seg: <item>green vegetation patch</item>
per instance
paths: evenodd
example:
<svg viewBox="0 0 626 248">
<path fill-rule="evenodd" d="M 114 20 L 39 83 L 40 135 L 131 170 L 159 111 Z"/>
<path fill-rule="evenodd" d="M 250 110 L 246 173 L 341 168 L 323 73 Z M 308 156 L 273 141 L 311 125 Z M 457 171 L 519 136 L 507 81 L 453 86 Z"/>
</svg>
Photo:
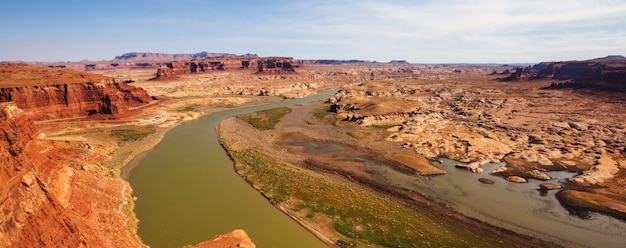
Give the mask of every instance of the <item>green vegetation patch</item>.
<svg viewBox="0 0 626 248">
<path fill-rule="evenodd" d="M 253 149 L 241 151 L 228 150 L 229 144 L 223 143 L 237 164 L 236 169 L 242 174 L 247 181 L 260 190 L 272 203 L 278 203 L 295 198 L 297 203 L 292 210 L 296 211 L 307 210 L 307 218 L 314 219 L 319 215 L 329 216 L 334 220 L 332 226 L 335 230 L 345 236 L 337 241 L 342 247 L 355 247 L 359 244 L 370 245 L 378 245 L 388 247 L 503 247 L 495 235 L 480 233 L 472 229 L 468 229 L 432 214 L 428 207 L 411 207 L 393 200 L 368 191 L 359 187 L 351 187 L 343 183 L 330 181 L 315 175 L 288 167 L 259 153 Z"/>
<path fill-rule="evenodd" d="M 104 133 L 118 140 L 118 144 L 129 142 L 139 141 L 156 132 L 156 127 L 152 126 L 127 126 L 129 127 L 117 128 L 103 131 Z"/>
<path fill-rule="evenodd" d="M 292 111 L 289 107 L 283 107 L 282 108 L 278 108 L 260 111 L 252 113 L 237 116 L 238 118 L 243 120 L 247 122 L 254 127 L 258 129 L 265 130 L 274 129 L 275 125 L 286 115 Z"/>
<path fill-rule="evenodd" d="M 197 106 L 198 105 L 188 105 L 183 108 L 179 109 L 179 112 L 184 112 L 195 111 Z"/>
<path fill-rule="evenodd" d="M 385 130 L 393 127 L 396 125 L 372 125 L 369 127 L 371 127 L 375 129 L 381 129 Z"/>
<path fill-rule="evenodd" d="M 330 109 L 331 104 L 327 103 L 322 106 L 324 107 L 312 111 L 312 115 L 317 119 L 323 124 L 333 125 L 333 127 L 336 123 L 336 113 L 330 111 Z"/>
</svg>

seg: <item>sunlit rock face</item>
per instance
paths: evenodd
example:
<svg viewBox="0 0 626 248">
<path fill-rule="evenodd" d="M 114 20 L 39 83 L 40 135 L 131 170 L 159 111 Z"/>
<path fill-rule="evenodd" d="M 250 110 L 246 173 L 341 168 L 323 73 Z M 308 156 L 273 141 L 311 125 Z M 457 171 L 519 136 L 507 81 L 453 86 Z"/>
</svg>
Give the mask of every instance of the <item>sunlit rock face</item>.
<svg viewBox="0 0 626 248">
<path fill-rule="evenodd" d="M 0 102 L 14 102 L 21 109 L 25 110 L 30 117 L 36 120 L 42 120 L 73 117 L 80 117 L 101 114 L 97 117 L 106 118 L 128 115 L 128 110 L 148 103 L 153 100 L 143 89 L 132 86 L 113 78 L 95 74 L 91 74 L 65 69 L 53 69 L 34 66 L 0 64 L 2 82 L 0 82 Z"/>
</svg>

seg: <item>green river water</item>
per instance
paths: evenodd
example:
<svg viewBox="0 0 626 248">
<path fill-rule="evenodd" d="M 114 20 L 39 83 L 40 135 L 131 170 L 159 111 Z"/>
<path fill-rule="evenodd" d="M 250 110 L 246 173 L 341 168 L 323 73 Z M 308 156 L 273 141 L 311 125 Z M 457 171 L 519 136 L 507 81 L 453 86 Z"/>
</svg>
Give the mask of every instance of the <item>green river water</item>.
<svg viewBox="0 0 626 248">
<path fill-rule="evenodd" d="M 162 141 L 142 159 L 127 179 L 132 186 L 136 200 L 135 213 L 140 221 L 138 233 L 144 242 L 152 247 L 180 247 L 205 241 L 218 234 L 230 232 L 235 229 L 244 229 L 258 247 L 326 247 L 323 243 L 289 217 L 278 210 L 235 173 L 232 162 L 218 142 L 214 126 L 220 121 L 231 116 L 267 109 L 281 107 L 318 100 L 332 95 L 336 90 L 319 93 L 315 96 L 256 107 L 233 110 L 211 114 L 183 124 L 169 131 Z"/>
</svg>

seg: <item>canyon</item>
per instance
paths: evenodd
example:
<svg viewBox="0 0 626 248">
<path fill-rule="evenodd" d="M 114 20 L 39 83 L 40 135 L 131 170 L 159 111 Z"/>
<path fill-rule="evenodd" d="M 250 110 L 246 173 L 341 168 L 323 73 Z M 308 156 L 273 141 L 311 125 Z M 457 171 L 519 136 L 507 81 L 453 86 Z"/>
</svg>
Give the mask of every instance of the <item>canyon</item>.
<svg viewBox="0 0 626 248">
<path fill-rule="evenodd" d="M 109 170 L 100 166 L 112 149 L 108 144 L 78 140 L 62 140 L 47 137 L 34 121 L 44 121 L 70 119 L 109 120 L 133 115 L 131 108 L 147 104 L 153 99 L 143 90 L 104 76 L 81 73 L 67 69 L 52 69 L 21 64 L 14 65 L 4 64 L 0 66 L 0 90 L 2 134 L 2 181 L 8 183 L 2 195 L 3 214 L 0 218 L 3 224 L 0 241 L 5 247 L 61 246 L 68 247 L 110 247 L 114 246 L 135 247 L 143 246 L 135 231 L 137 220 L 132 213 L 132 191 L 127 182 L 108 176 Z"/>
<path fill-rule="evenodd" d="M 546 180 L 550 171 L 570 171 L 579 173 L 560 186 L 557 197 L 575 213 L 580 209 L 595 211 L 624 219 L 626 215 L 625 183 L 626 157 L 625 129 L 626 99 L 620 92 L 624 90 L 625 63 L 620 57 L 582 61 L 545 62 L 519 70 L 513 66 L 447 65 L 406 64 L 405 60 L 383 65 L 366 61 L 298 60 L 287 57 L 265 57 L 209 53 L 181 56 L 162 54 L 128 53 L 97 65 L 65 66 L 49 64 L 34 66 L 21 63 L 0 63 L 0 161 L 2 165 L 1 181 L 7 184 L 0 196 L 0 246 L 23 247 L 56 245 L 70 247 L 145 247 L 137 233 L 138 221 L 133 212 L 134 199 L 129 184 L 121 178 L 122 169 L 135 157 L 157 144 L 167 131 L 180 123 L 212 112 L 310 96 L 320 91 L 341 88 L 328 101 L 325 111 L 336 119 L 326 116 L 319 120 L 296 115 L 291 121 L 332 122 L 334 127 L 297 131 L 321 141 L 351 142 L 352 146 L 379 154 L 380 158 L 395 165 L 398 170 L 419 176 L 432 176 L 445 173 L 431 163 L 442 157 L 459 161 L 458 167 L 477 173 L 491 173 L 511 181 Z M 236 238 L 233 244 L 255 247 L 242 230 L 230 234 Z M 507 162 L 495 171 L 484 171 L 483 164 Z M 361 172 L 356 169 L 347 173 L 359 178 Z M 323 166 L 312 170 L 341 171 Z M 513 80 L 501 80 L 511 72 Z M 212 247 L 208 241 L 198 247 Z M 285 160 L 298 161 L 290 154 Z M 269 154 L 285 154 L 265 149 Z M 122 67 L 119 61 L 127 61 L 128 65 Z M 224 241 L 228 235 L 214 238 Z M 321 166 L 313 162 L 307 166 Z"/>
<path fill-rule="evenodd" d="M 90 144 L 78 141 L 63 141 L 47 140 L 35 125 L 32 119 L 13 103 L 2 103 L 0 117 L 1 129 L 3 134 L 0 139 L 2 149 L 0 153 L 2 164 L 2 180 L 5 184 L 1 199 L 3 211 L 0 218 L 2 222 L 0 242 L 5 247 L 31 247 L 35 246 L 46 247 L 54 246 L 73 247 L 111 247 L 115 246 L 142 247 L 141 241 L 134 231 L 137 221 L 132 214 L 131 191 L 127 183 L 87 170 L 87 166 L 105 156 L 99 150 L 103 147 L 92 147 Z"/>
<path fill-rule="evenodd" d="M 80 117 L 105 118 L 116 118 L 131 115 L 129 108 L 142 106 L 156 99 L 151 98 L 145 91 L 115 79 L 94 74 L 79 74 L 67 69 L 53 69 L 29 66 L 23 65 L 0 65 L 1 77 L 0 86 L 0 102 L 14 102 L 20 109 L 25 110 L 35 120 L 41 120 Z"/>
<path fill-rule="evenodd" d="M 134 158 L 157 144 L 167 131 L 181 122 L 192 119 L 204 114 L 231 108 L 275 102 L 281 99 L 268 96 L 295 92 L 293 97 L 297 97 L 302 89 L 293 85 L 298 76 L 277 85 L 270 91 L 257 86 L 250 87 L 239 96 L 215 91 L 220 96 L 206 95 L 195 96 L 197 88 L 190 87 L 185 93 L 190 95 L 182 99 L 157 89 L 177 84 L 170 81 L 156 83 L 148 79 L 156 77 L 154 71 L 147 72 L 141 69 L 101 70 L 96 73 L 82 72 L 60 67 L 34 66 L 23 63 L 1 63 L 0 68 L 0 99 L 2 110 L 2 180 L 8 184 L 3 194 L 0 239 L 1 246 L 14 247 L 51 246 L 56 245 L 71 247 L 140 247 L 145 246 L 136 234 L 138 222 L 133 212 L 134 201 L 129 184 L 120 177 L 123 173 L 122 168 Z M 243 232 L 237 231 L 203 243 L 198 247 L 214 247 L 213 243 L 224 244 L 225 237 L 234 245 L 255 246 Z M 111 77 L 106 73 L 117 75 L 120 71 L 129 73 L 131 78 L 147 85 L 164 99 L 154 97 L 143 89 L 129 84 L 130 80 Z M 239 71 L 223 78 L 223 85 L 232 85 L 230 79 L 256 73 L 256 69 L 251 71 Z M 312 92 L 336 86 L 330 84 L 305 86 L 304 90 Z M 272 80 L 280 75 L 261 75 L 260 81 Z M 295 85 L 310 85 L 299 82 Z"/>
</svg>

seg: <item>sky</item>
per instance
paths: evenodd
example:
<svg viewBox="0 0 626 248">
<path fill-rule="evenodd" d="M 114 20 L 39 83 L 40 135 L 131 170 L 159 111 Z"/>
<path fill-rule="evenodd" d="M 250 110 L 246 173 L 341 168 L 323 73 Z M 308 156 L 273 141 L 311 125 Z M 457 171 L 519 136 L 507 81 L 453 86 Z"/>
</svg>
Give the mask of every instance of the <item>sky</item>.
<svg viewBox="0 0 626 248">
<path fill-rule="evenodd" d="M 385 62 L 392 60 L 406 60 L 412 63 L 516 63 L 588 59 L 618 54 L 626 55 L 626 0 L 539 0 L 423 0 L 310 0 L 306 1 L 264 0 L 211 1 L 207 0 L 109 0 L 105 1 L 39 0 L 1 0 L 0 5 L 0 61 L 50 61 L 109 60 L 126 52 L 196 53 L 201 51 L 240 54 L 253 53 L 262 56 L 287 56 L 299 59 L 355 59 Z"/>
</svg>

